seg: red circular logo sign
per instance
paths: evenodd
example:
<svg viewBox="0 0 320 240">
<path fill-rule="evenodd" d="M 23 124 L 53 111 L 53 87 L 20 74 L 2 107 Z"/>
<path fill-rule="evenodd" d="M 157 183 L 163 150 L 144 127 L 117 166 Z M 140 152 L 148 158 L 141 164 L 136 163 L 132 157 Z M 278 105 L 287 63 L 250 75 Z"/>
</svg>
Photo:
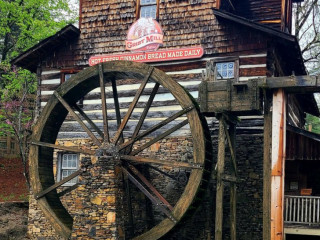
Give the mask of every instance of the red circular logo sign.
<svg viewBox="0 0 320 240">
<path fill-rule="evenodd" d="M 136 52 L 155 51 L 159 48 L 159 46 L 163 44 L 163 32 L 159 23 L 151 18 L 141 18 L 133 24 L 130 28 L 127 35 L 126 45 L 126 49 L 132 52 Z"/>
</svg>

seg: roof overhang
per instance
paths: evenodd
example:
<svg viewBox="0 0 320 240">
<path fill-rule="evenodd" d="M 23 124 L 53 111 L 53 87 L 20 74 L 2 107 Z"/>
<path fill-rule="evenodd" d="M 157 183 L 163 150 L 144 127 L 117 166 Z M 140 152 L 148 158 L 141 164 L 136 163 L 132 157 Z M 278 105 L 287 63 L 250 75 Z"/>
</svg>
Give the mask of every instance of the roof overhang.
<svg viewBox="0 0 320 240">
<path fill-rule="evenodd" d="M 320 135 L 312 132 L 306 131 L 306 130 L 289 125 L 287 125 L 286 150 L 286 160 L 320 160 Z"/>
<path fill-rule="evenodd" d="M 283 50 L 287 54 L 291 56 L 286 59 L 288 62 L 288 66 L 294 66 L 296 75 L 306 75 L 306 68 L 305 68 L 302 55 L 298 41 L 296 37 L 292 35 L 262 24 L 247 19 L 221 10 L 213 9 L 213 12 L 216 17 L 233 22 L 260 32 L 267 35 L 271 36 L 273 41 L 275 41 L 279 44 L 279 48 Z"/>
<path fill-rule="evenodd" d="M 79 37 L 80 31 L 78 28 L 71 24 L 69 24 L 54 35 L 47 38 L 41 41 L 37 44 L 21 54 L 12 60 L 11 64 L 27 69 L 33 72 L 35 72 L 38 65 L 41 60 L 50 53 L 52 52 L 67 41 L 71 42 L 70 41 L 74 39 Z"/>
</svg>

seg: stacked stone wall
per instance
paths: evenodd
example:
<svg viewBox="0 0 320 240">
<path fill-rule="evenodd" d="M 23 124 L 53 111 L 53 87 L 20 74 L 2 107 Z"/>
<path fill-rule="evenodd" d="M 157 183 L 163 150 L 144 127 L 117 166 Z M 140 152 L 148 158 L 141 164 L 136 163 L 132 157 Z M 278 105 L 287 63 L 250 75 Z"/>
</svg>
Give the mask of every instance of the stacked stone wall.
<svg viewBox="0 0 320 240">
<path fill-rule="evenodd" d="M 237 135 L 237 158 L 239 183 L 237 185 L 237 239 L 242 240 L 250 239 L 255 240 L 262 239 L 262 217 L 263 165 L 263 135 L 243 135 Z M 98 235 L 106 228 L 115 223 L 108 239 L 121 239 L 131 234 L 125 230 L 130 229 L 129 217 L 126 209 L 127 197 L 125 193 L 94 197 L 92 189 L 104 187 L 92 181 L 89 185 L 84 176 L 80 177 L 80 184 L 75 190 L 68 192 L 61 197 L 63 203 L 74 218 L 74 225 L 83 236 L 87 233 L 87 239 L 98 239 Z M 206 240 L 214 238 L 215 200 L 215 191 L 216 181 L 213 173 L 208 189 L 200 207 L 195 210 L 195 215 L 185 217 L 173 231 L 163 238 L 167 240 L 174 239 Z M 184 182 L 188 177 L 188 172 L 176 168 L 160 167 L 159 169 L 171 175 L 171 177 L 165 177 L 158 172 L 145 166 L 138 169 L 145 174 L 149 174 L 150 180 L 170 202 L 176 201 L 184 187 Z M 162 214 L 158 209 L 153 207 L 143 194 L 132 185 L 130 189 L 133 193 L 132 204 L 134 211 L 133 219 L 135 223 L 135 227 L 142 232 L 159 222 L 163 218 Z M 186 161 L 192 159 L 192 142 L 187 138 L 171 138 L 151 146 L 142 155 L 157 157 L 166 155 L 168 159 Z M 60 239 L 47 221 L 31 195 L 30 201 L 29 220 L 29 234 L 32 239 Z M 225 181 L 223 239 L 230 240 L 229 213 L 229 184 Z M 119 195 L 123 195 L 122 203 L 123 209 L 118 208 L 119 216 L 108 212 L 102 218 L 105 224 L 97 224 L 97 217 L 104 214 L 98 210 L 108 208 L 115 202 L 122 202 L 115 197 Z M 214 164 L 216 163 L 217 149 L 217 134 L 213 132 Z M 99 170 L 88 168 L 88 178 L 94 178 L 94 174 L 98 174 Z M 82 141 L 87 147 L 91 144 L 77 139 L 74 143 L 64 142 L 65 145 L 77 144 Z M 226 174 L 230 166 L 229 155 L 227 150 Z M 78 221 L 79 217 L 89 218 L 89 221 Z M 77 235 L 73 233 L 73 239 L 81 239 Z M 125 227 L 120 229 L 115 229 L 115 225 Z"/>
</svg>

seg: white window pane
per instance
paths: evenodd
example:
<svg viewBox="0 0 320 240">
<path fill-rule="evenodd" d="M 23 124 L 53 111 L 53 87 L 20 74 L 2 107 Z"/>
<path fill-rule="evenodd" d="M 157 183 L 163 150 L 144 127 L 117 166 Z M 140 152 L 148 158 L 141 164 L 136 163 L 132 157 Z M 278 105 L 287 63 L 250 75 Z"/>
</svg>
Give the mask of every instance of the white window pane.
<svg viewBox="0 0 320 240">
<path fill-rule="evenodd" d="M 71 168 L 72 166 L 72 159 L 70 160 L 68 160 L 68 168 Z"/>
<path fill-rule="evenodd" d="M 67 166 L 67 160 L 65 159 L 63 159 L 62 164 L 62 168 L 66 168 Z"/>
<path fill-rule="evenodd" d="M 234 78 L 234 62 L 223 62 L 219 63 L 216 63 L 216 66 L 218 74 L 217 79 L 229 79 Z"/>
<path fill-rule="evenodd" d="M 62 170 L 62 179 L 63 179 L 68 176 L 68 171 L 66 170 Z"/>
<path fill-rule="evenodd" d="M 141 9 L 141 17 L 147 18 L 151 18 L 150 17 L 155 19 L 156 17 L 156 5 L 153 5 L 149 6 L 142 6 Z"/>
<path fill-rule="evenodd" d="M 65 74 L 65 81 L 69 80 L 72 76 L 74 74 Z"/>
<path fill-rule="evenodd" d="M 71 166 L 72 168 L 76 168 L 77 166 L 76 162 L 77 164 L 76 160 L 73 160 Z"/>
</svg>

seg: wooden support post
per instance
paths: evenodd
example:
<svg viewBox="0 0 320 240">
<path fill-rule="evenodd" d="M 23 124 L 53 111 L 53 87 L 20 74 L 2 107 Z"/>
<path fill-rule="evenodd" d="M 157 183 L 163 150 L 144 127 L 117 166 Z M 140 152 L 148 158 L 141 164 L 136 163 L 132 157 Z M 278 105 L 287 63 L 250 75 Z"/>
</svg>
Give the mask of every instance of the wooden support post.
<svg viewBox="0 0 320 240">
<path fill-rule="evenodd" d="M 286 131 L 286 97 L 285 93 L 283 89 L 274 90 L 273 97 L 272 126 L 272 142 L 271 165 L 271 240 L 283 240 L 284 231 L 283 230 L 283 210 L 284 188 L 284 173 L 285 153 Z"/>
<path fill-rule="evenodd" d="M 236 186 L 236 182 L 230 182 L 230 234 L 231 240 L 236 240 L 236 207 L 237 201 Z M 230 153 L 231 151 L 233 152 L 231 162 L 232 160 L 231 169 L 231 176 L 235 178 L 236 178 L 237 174 L 236 159 L 235 149 L 236 150 L 235 146 L 236 140 L 236 128 L 235 124 L 231 123 L 229 125 L 229 134 L 230 138 L 227 140 L 230 140 L 230 145 L 229 143 L 230 149 Z"/>
<path fill-rule="evenodd" d="M 223 204 L 224 184 L 222 178 L 223 177 L 225 161 L 225 140 L 226 136 L 225 131 L 224 117 L 222 115 L 219 120 L 219 129 L 218 146 L 218 150 L 217 171 L 217 179 L 216 200 L 216 206 L 215 227 L 215 240 L 222 240 L 222 235 L 223 215 Z"/>
<path fill-rule="evenodd" d="M 271 217 L 271 153 L 272 131 L 272 114 L 271 110 L 272 102 L 272 95 L 270 91 L 264 90 L 264 147 L 263 170 L 263 240 L 270 240 L 271 234 L 271 221 L 270 223 Z"/>
</svg>

